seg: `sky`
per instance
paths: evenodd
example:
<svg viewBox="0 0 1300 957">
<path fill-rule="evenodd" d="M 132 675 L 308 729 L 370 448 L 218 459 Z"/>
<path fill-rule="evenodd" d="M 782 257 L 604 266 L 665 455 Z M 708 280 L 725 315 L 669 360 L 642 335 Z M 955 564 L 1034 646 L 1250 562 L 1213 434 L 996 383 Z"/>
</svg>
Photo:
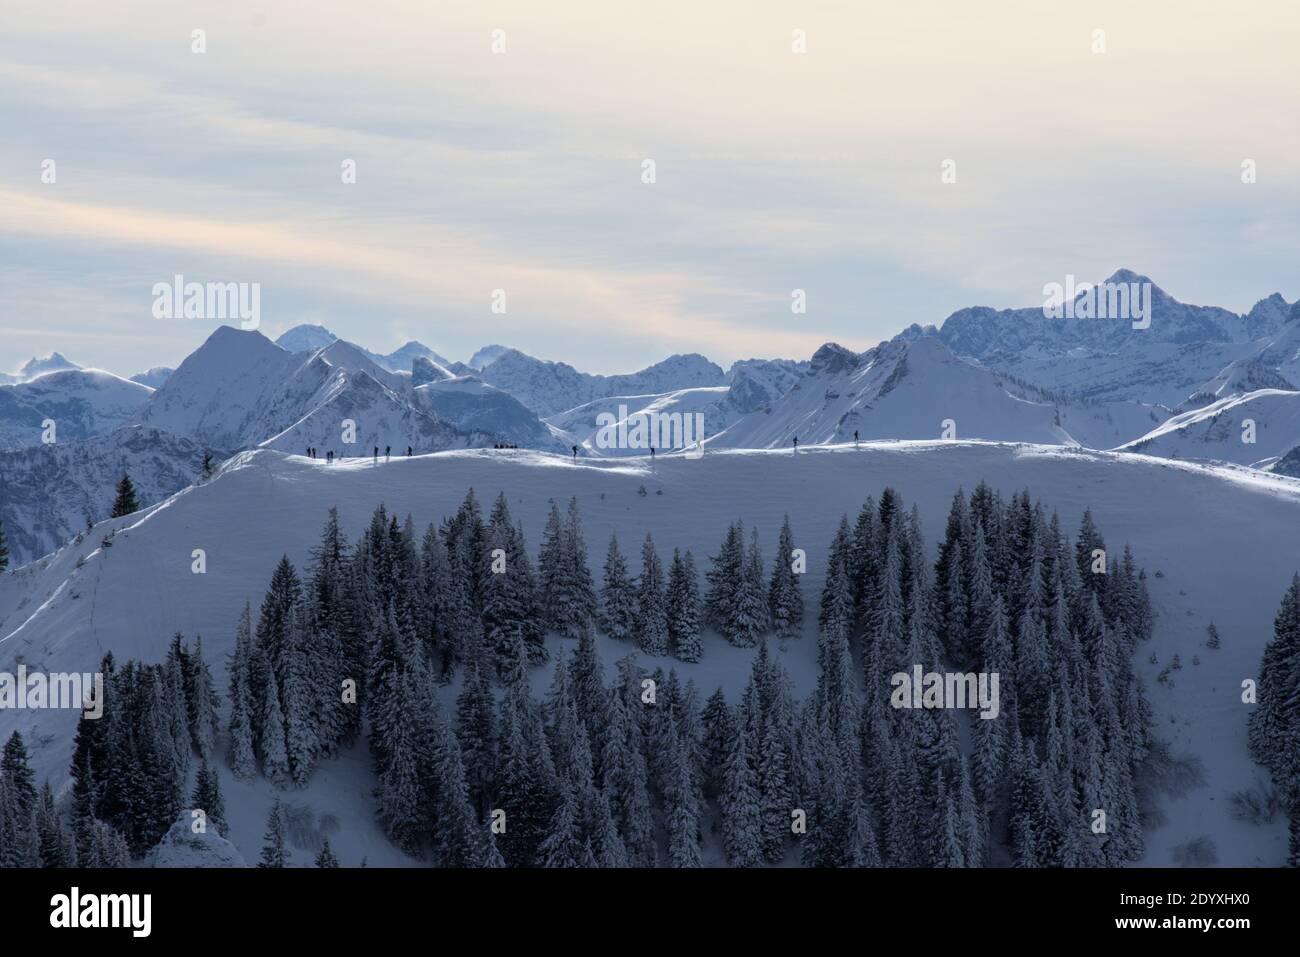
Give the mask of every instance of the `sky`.
<svg viewBox="0 0 1300 957">
<path fill-rule="evenodd" d="M 1023 307 L 1042 303 L 1045 283 L 1101 279 L 1123 266 L 1147 275 L 1178 299 L 1244 311 L 1272 291 L 1300 299 L 1300 6 L 1292 0 L 782 2 L 778 0 L 565 0 L 561 3 L 425 0 L 188 0 L 4 0 L 0 5 L 0 371 L 51 351 L 124 375 L 181 362 L 222 320 L 154 317 L 156 282 L 258 283 L 261 332 L 273 337 L 298 323 L 318 323 L 379 353 L 416 338 L 453 361 L 495 342 L 596 373 L 630 372 L 677 352 L 700 352 L 723 364 L 746 357 L 806 357 L 827 340 L 861 350 L 913 323 L 936 324 L 963 306 Z M 804 290 L 807 312 L 792 312 L 793 290 Z"/>
</svg>

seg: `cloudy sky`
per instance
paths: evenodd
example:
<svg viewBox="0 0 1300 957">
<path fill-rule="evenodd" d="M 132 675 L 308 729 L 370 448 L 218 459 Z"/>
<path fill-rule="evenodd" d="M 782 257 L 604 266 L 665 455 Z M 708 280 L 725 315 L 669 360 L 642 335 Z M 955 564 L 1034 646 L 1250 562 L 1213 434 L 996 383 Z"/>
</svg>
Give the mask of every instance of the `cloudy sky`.
<svg viewBox="0 0 1300 957">
<path fill-rule="evenodd" d="M 1102 278 L 1121 265 L 1146 273 L 1177 298 L 1243 310 L 1271 291 L 1300 298 L 1300 9 L 1293 0 L 832 2 L 764 0 L 565 0 L 559 3 L 428 0 L 223 0 L 219 2 L 4 0 L 0 5 L 0 370 L 56 348 L 75 360 L 124 374 L 177 363 L 212 331 L 214 319 L 154 319 L 152 285 L 181 273 L 188 281 L 261 283 L 261 330 L 272 337 L 298 322 L 320 323 L 379 352 L 415 337 L 453 360 L 495 341 L 597 372 L 630 371 L 675 352 L 699 351 L 722 363 L 746 356 L 806 356 L 827 339 L 862 349 L 912 323 L 937 323 L 963 305 L 1037 305 L 1045 282 Z M 807 314 L 791 314 L 791 290 L 806 290 Z M 506 314 L 491 312 L 493 289 L 506 290 Z M 344 160 L 356 162 L 356 183 L 341 182 Z M 1242 183 L 1243 160 L 1256 165 L 1257 183 Z M 192 53 L 193 31 L 202 29 L 207 52 Z M 791 52 L 794 30 L 806 36 L 806 53 Z M 42 183 L 42 163 L 53 159 L 56 181 Z M 644 160 L 655 161 L 655 183 L 642 182 Z M 944 160 L 955 162 L 956 182 L 942 182 Z"/>
</svg>

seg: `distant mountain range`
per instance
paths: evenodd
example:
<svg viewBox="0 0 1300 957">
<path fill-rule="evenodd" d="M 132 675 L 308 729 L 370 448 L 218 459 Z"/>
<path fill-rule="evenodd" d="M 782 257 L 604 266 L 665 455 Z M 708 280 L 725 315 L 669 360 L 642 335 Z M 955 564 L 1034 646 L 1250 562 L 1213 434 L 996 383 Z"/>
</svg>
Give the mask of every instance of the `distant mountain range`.
<svg viewBox="0 0 1300 957">
<path fill-rule="evenodd" d="M 38 514 L 16 485 L 45 469 L 43 481 L 75 487 L 66 513 L 89 510 L 111 491 L 92 487 L 117 467 L 147 472 L 146 497 L 166 495 L 192 480 L 204 450 L 225 453 L 262 447 L 303 455 L 311 448 L 345 457 L 371 457 L 375 447 L 399 454 L 503 446 L 586 455 L 640 455 L 648 450 L 605 448 L 596 439 L 599 422 L 676 413 L 702 414 L 708 446 L 770 448 L 861 440 L 971 438 L 1071 445 L 1182 458 L 1213 459 L 1283 472 L 1300 470 L 1300 306 L 1272 293 L 1245 314 L 1179 302 L 1152 283 L 1148 327 L 1120 319 L 1047 319 L 1042 304 L 1018 309 L 965 308 L 936 327 L 913 326 L 862 354 L 828 342 L 809 359 L 749 359 L 724 369 L 700 354 L 674 355 L 631 374 L 594 375 L 499 344 L 485 346 L 460 363 L 415 340 L 385 355 L 342 340 L 320 325 L 297 325 L 272 342 L 260 333 L 221 326 L 174 370 L 162 366 L 127 378 L 80 366 L 57 352 L 0 375 L 0 507 L 19 561 L 34 557 L 77 523 L 65 515 Z M 1106 283 L 1148 283 L 1143 275 L 1119 269 Z"/>
</svg>

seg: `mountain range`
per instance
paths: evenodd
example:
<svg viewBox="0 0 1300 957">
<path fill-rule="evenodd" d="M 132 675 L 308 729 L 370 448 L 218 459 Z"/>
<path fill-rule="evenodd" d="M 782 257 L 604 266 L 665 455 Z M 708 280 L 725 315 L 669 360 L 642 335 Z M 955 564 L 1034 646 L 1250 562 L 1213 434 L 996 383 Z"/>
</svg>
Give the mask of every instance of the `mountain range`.
<svg viewBox="0 0 1300 957">
<path fill-rule="evenodd" d="M 709 448 L 760 449 L 847 442 L 951 438 L 1040 443 L 1225 462 L 1286 472 L 1300 459 L 1300 306 L 1273 292 L 1244 314 L 1181 302 L 1151 283 L 1148 327 L 1122 319 L 1048 319 L 1042 304 L 1017 309 L 963 308 L 936 326 L 913 326 L 861 353 L 827 342 L 809 358 L 741 359 L 725 370 L 700 354 L 673 355 L 633 373 L 597 376 L 499 344 L 485 346 L 461 363 L 415 340 L 385 354 L 342 340 L 321 325 L 296 325 L 272 341 L 258 332 L 222 326 L 173 370 L 162 366 L 127 378 L 80 366 L 58 351 L 0 376 L 0 506 L 18 561 L 27 561 L 55 546 L 86 514 L 104 514 L 112 490 L 104 484 L 105 464 L 148 471 L 147 501 L 175 492 L 194 477 L 177 464 L 257 448 L 351 458 L 453 450 L 504 446 L 585 456 L 645 455 L 640 448 L 606 448 L 596 440 L 600 422 L 634 423 L 654 413 L 701 415 Z M 12 476 L 32 474 L 38 459 L 70 493 L 67 515 L 37 514 Z M 1121 269 L 1105 282 L 1143 284 L 1149 278 Z M 133 436 L 127 453 L 113 457 L 113 437 Z"/>
</svg>

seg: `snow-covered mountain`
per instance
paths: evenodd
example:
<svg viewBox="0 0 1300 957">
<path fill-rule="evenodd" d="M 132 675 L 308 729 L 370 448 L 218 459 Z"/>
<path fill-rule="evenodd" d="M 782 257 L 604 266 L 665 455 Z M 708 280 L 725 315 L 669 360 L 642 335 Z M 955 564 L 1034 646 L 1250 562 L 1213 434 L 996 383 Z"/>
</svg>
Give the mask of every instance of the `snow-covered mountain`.
<svg viewBox="0 0 1300 957">
<path fill-rule="evenodd" d="M 439 377 L 419 385 L 413 390 L 417 405 L 464 432 L 491 437 L 494 445 L 497 441 L 527 449 L 558 452 L 566 452 L 571 444 L 570 436 L 544 422 L 512 396 L 472 376 Z"/>
<path fill-rule="evenodd" d="M 651 422 L 650 415 L 703 415 L 704 437 L 711 436 L 736 420 L 739 414 L 729 411 L 725 404 L 729 391 L 725 385 L 681 390 L 655 395 L 624 395 L 598 398 L 544 420 L 551 426 L 572 437 L 574 443 L 595 455 L 625 456 L 648 455 L 648 448 L 603 447 L 597 437 L 602 421 L 630 430 L 639 419 Z"/>
<path fill-rule="evenodd" d="M 986 307 L 970 307 L 951 314 L 943 324 L 939 336 L 955 352 L 1054 392 L 1095 399 L 1123 399 L 1175 406 L 1231 362 L 1256 355 L 1271 337 L 1281 334 L 1293 310 L 1279 294 L 1268 296 L 1243 316 L 1218 307 L 1181 303 L 1152 283 L 1150 328 L 1133 328 L 1133 321 L 1122 319 L 1045 318 L 1042 304 L 1026 308 L 997 310 Z M 1151 280 L 1128 270 L 1118 270 L 1105 283 L 1147 283 Z"/>
<path fill-rule="evenodd" d="M 112 430 L 134 419 L 153 394 L 154 389 L 97 369 L 78 369 L 42 373 L 16 385 L 0 386 L 0 450 L 18 449 L 43 443 L 47 420 L 54 423 L 54 440 L 61 443 L 77 441 Z"/>
<path fill-rule="evenodd" d="M 283 431 L 312 410 L 311 400 L 332 376 L 334 369 L 326 362 L 280 348 L 259 333 L 221 325 L 194 353 L 187 357 L 141 411 L 139 422 L 216 447 L 235 449 L 251 446 Z"/>
<path fill-rule="evenodd" d="M 595 399 L 621 395 L 659 395 L 688 388 L 726 385 L 726 377 L 722 369 L 701 355 L 673 355 L 638 372 L 608 376 L 584 373 L 565 363 L 541 360 L 512 349 L 501 354 L 479 373 L 483 380 L 511 394 L 526 406 L 544 418 L 569 410 Z"/>
<path fill-rule="evenodd" d="M 472 369 L 481 371 L 505 353 L 511 351 L 509 347 L 497 344 L 491 344 L 481 348 L 475 352 L 465 364 Z"/>
<path fill-rule="evenodd" d="M 117 481 L 125 471 L 130 475 L 141 503 L 155 503 L 192 483 L 201 472 L 204 450 L 192 441 L 156 429 L 136 426 L 125 427 L 78 442 L 41 445 L 0 454 L 0 512 L 15 566 L 48 554 L 85 529 L 87 517 L 100 520 L 110 513 Z"/>
<path fill-rule="evenodd" d="M 1120 450 L 1173 458 L 1206 459 L 1267 468 L 1300 444 L 1300 392 L 1274 389 L 1261 389 L 1247 394 L 1233 394 L 1200 408 L 1174 416 L 1146 435 L 1122 446 Z"/>
<path fill-rule="evenodd" d="M 1281 866 L 1287 853 L 1283 819 L 1259 827 L 1233 818 L 1228 794 L 1251 780 L 1255 770 L 1244 748 L 1248 709 L 1239 701 L 1240 676 L 1255 674 L 1277 605 L 1296 566 L 1294 530 L 1300 518 L 1300 481 L 1239 469 L 1051 447 L 957 442 L 905 442 L 780 451 L 707 452 L 702 459 L 579 460 L 527 452 L 450 452 L 371 465 L 369 461 L 334 465 L 269 451 L 245 453 L 228 462 L 217 476 L 137 515 L 99 524 L 90 535 L 37 565 L 0 577 L 0 669 L 94 670 L 107 649 L 119 660 L 160 661 L 174 632 L 203 637 L 204 654 L 221 688 L 243 602 L 259 603 L 280 554 L 305 568 L 329 508 L 337 505 L 344 533 L 354 540 L 380 501 L 399 517 L 411 512 L 419 528 L 451 514 L 471 485 L 485 501 L 504 489 L 535 553 L 551 501 L 578 500 L 594 567 L 611 532 L 632 541 L 650 531 L 659 545 L 713 555 L 728 524 L 741 515 L 770 556 L 785 513 L 811 560 L 802 586 L 806 601 L 822 591 L 825 555 L 841 513 L 855 514 L 865 496 L 891 485 L 918 506 L 933 559 L 955 489 L 982 479 L 1003 490 L 1028 488 L 1072 528 L 1088 506 L 1114 548 L 1130 541 L 1147 578 L 1156 615 L 1154 637 L 1136 658 L 1154 708 L 1152 728 L 1175 755 L 1201 763 L 1204 783 L 1191 782 L 1177 800 L 1156 795 L 1162 824 L 1147 831 L 1145 865 L 1170 865 L 1179 844 L 1212 833 L 1221 865 Z M 377 866 L 412 863 L 382 836 L 377 825 L 366 745 L 362 743 L 319 767 L 307 787 L 288 799 L 339 821 L 330 841 L 342 861 Z M 25 710 L 5 717 L 27 740 L 36 777 L 66 788 L 77 714 L 58 710 Z M 642 666 L 673 666 L 706 694 L 720 684 L 734 705 L 748 675 L 754 649 L 735 648 L 709 633 L 698 665 L 641 655 Z M 271 801 L 286 796 L 261 778 L 245 784 L 223 775 L 232 842 L 246 860 L 257 858 Z M 789 671 L 797 694 L 807 694 L 816 682 L 816 614 L 807 614 L 803 638 L 770 650 Z M 609 680 L 629 646 L 601 637 L 597 646 Z M 1172 686 L 1153 679 L 1176 652 L 1187 662 Z M 1204 650 L 1199 638 L 1210 620 L 1224 637 L 1221 650 Z M 191 573 L 192 549 L 206 549 L 208 574 Z M 531 676 L 539 693 L 551 675 L 540 668 Z M 551 637 L 551 651 L 573 642 Z M 99 544 L 114 529 L 112 548 Z"/>
<path fill-rule="evenodd" d="M 597 455 L 645 455 L 648 450 L 640 448 L 602 448 L 597 440 L 602 415 L 612 416 L 616 429 L 620 427 L 630 432 L 639 420 L 653 422 L 652 415 L 703 415 L 703 438 L 710 437 L 726 429 L 747 414 L 768 407 L 791 388 L 808 366 L 807 361 L 750 359 L 737 361 L 727 373 L 727 385 L 691 388 L 650 395 L 621 395 L 600 398 L 547 418 L 548 423 L 570 435 L 577 444 Z"/>
<path fill-rule="evenodd" d="M 796 436 L 803 445 L 849 441 L 856 431 L 861 439 L 938 439 L 952 423 L 956 437 L 1048 443 L 1104 448 L 1120 444 L 1140 429 L 1149 429 L 1163 419 L 1164 411 L 1135 403 L 1067 403 L 955 355 L 937 336 L 923 335 L 916 338 L 898 337 L 859 355 L 832 342 L 819 349 L 801 378 L 779 400 L 742 418 L 711 441 L 714 446 L 736 448 L 777 448 L 791 445 Z"/>
<path fill-rule="evenodd" d="M 130 376 L 130 380 L 141 384 L 155 390 L 161 387 L 174 370 L 169 367 L 159 366 L 150 368 L 144 372 Z"/>
<path fill-rule="evenodd" d="M 338 340 L 337 336 L 325 327 L 318 325 L 303 324 L 291 328 L 276 339 L 275 344 L 290 352 L 315 352 L 329 346 Z M 409 372 L 413 360 L 420 357 L 429 359 L 445 367 L 450 362 L 431 349 L 416 341 L 409 341 L 389 354 L 379 354 L 364 350 L 365 355 L 378 365 L 391 372 Z"/>
<path fill-rule="evenodd" d="M 372 457 L 374 446 L 404 455 L 408 446 L 419 452 L 488 446 L 505 441 L 553 450 L 563 446 L 546 426 L 509 396 L 475 383 L 447 389 L 428 387 L 435 381 L 455 380 L 450 372 L 420 354 L 411 361 L 417 374 L 395 372 L 381 366 L 366 350 L 340 339 L 310 353 L 287 352 L 259 334 L 222 326 L 178 368 L 142 411 L 139 421 L 215 447 L 235 449 L 262 447 L 298 453 L 312 447 L 344 457 Z M 345 433 L 347 421 L 356 425 Z"/>
<path fill-rule="evenodd" d="M 53 352 L 47 357 L 34 357 L 26 362 L 16 373 L 0 373 L 0 385 L 16 384 L 29 381 L 38 376 L 51 372 L 81 369 L 80 365 L 68 359 L 58 352 Z"/>
</svg>

